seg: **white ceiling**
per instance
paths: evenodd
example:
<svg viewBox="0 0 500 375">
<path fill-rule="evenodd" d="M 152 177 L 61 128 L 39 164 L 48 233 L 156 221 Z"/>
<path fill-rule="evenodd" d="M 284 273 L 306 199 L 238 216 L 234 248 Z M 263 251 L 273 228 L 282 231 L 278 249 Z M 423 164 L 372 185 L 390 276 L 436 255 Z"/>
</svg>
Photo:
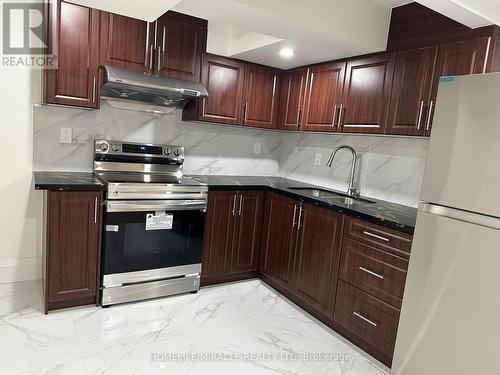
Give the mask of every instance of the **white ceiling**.
<svg viewBox="0 0 500 375">
<path fill-rule="evenodd" d="M 149 21 L 153 21 L 162 14 L 171 9 L 209 20 L 208 44 L 206 49 L 210 52 L 282 68 L 288 68 L 345 57 L 380 51 L 386 48 L 391 8 L 408 3 L 408 0 L 149 0 L 145 1 L 129 0 L 71 0 L 77 3 L 92 7 Z M 495 23 L 500 25 L 500 0 L 419 0 L 418 2 L 470 27 L 477 27 Z M 283 58 L 278 53 L 283 47 L 291 47 L 296 53 L 292 58 Z"/>
</svg>

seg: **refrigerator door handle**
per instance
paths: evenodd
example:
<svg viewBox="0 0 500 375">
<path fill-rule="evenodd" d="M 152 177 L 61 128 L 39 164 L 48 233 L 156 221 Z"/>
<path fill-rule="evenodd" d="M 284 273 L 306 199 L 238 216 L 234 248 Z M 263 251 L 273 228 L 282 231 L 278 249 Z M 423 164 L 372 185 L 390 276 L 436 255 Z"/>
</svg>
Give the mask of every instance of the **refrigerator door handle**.
<svg viewBox="0 0 500 375">
<path fill-rule="evenodd" d="M 495 217 L 463 210 L 455 209 L 444 206 L 437 205 L 424 202 L 421 202 L 419 206 L 419 211 L 428 213 L 468 223 L 490 228 L 500 230 L 500 218 Z"/>
</svg>

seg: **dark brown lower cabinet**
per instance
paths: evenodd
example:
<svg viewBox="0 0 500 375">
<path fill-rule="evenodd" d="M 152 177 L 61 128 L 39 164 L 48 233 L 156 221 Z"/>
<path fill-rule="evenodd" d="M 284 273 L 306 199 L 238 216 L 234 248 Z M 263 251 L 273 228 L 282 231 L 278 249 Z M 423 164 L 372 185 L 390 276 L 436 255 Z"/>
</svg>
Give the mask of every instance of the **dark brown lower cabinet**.
<svg viewBox="0 0 500 375">
<path fill-rule="evenodd" d="M 328 314 L 332 313 L 338 274 L 343 223 L 344 218 L 342 214 L 308 204 L 302 204 L 299 209 L 300 220 L 297 224 L 297 240 L 294 264 L 293 288 L 299 297 L 318 310 Z"/>
<path fill-rule="evenodd" d="M 220 191 L 210 192 L 205 235 L 202 280 L 204 285 L 259 276 L 265 282 L 321 321 L 387 365 L 391 365 L 405 283 L 412 237 L 407 234 L 314 205 L 271 192 Z M 256 263 L 257 255 L 257 242 L 260 237 L 260 265 Z M 262 216 L 263 197 L 265 196 L 265 208 Z"/>
<path fill-rule="evenodd" d="M 101 229 L 101 213 L 102 191 L 52 192 L 47 192 L 46 243 L 45 251 L 43 255 L 44 275 L 45 313 L 50 310 L 94 303 L 98 304 L 100 251 Z"/>
<path fill-rule="evenodd" d="M 333 306 L 338 274 L 343 223 L 343 215 L 314 205 L 283 197 L 276 194 L 269 194 L 267 201 L 265 225 L 266 229 L 263 238 L 263 262 L 261 271 L 265 276 L 289 290 L 306 303 L 322 313 L 333 315 Z"/>
<path fill-rule="evenodd" d="M 382 351 L 388 356 L 392 357 L 395 343 L 400 311 L 396 308 L 342 281 L 339 282 L 336 302 L 334 319 L 339 323 L 346 327 L 353 333 Z"/>
<path fill-rule="evenodd" d="M 203 285 L 228 281 L 257 276 L 258 266 L 258 254 L 262 221 L 263 201 L 263 193 L 256 191 L 216 191 L 209 193 L 209 198 L 205 230 L 201 277 Z"/>
</svg>

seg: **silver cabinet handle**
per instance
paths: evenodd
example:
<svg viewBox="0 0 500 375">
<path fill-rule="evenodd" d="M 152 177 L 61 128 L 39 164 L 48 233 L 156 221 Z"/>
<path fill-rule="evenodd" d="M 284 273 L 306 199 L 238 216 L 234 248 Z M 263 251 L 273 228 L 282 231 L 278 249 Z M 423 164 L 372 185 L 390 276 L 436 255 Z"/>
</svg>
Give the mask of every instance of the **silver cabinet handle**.
<svg viewBox="0 0 500 375">
<path fill-rule="evenodd" d="M 164 25 L 163 29 L 162 42 L 162 49 L 165 56 L 166 46 L 166 28 Z M 165 65 L 165 62 L 162 64 Z"/>
<path fill-rule="evenodd" d="M 360 266 L 359 269 L 360 270 L 368 274 L 378 278 L 382 280 L 384 279 L 384 275 L 376 273 L 364 267 Z"/>
<path fill-rule="evenodd" d="M 152 43 L 150 46 L 150 54 L 149 58 L 150 56 L 149 69 L 152 70 L 153 70 L 153 64 L 154 46 Z"/>
<path fill-rule="evenodd" d="M 369 319 L 361 314 L 362 313 L 357 312 L 353 312 L 353 316 L 354 315 L 359 318 L 366 322 L 375 327 L 378 327 L 379 323 L 376 322 Z"/>
<path fill-rule="evenodd" d="M 301 227 L 303 227 L 303 224 L 301 224 L 302 215 L 303 209 L 302 204 L 299 208 L 299 214 L 298 218 L 297 225 L 298 230 L 300 230 Z"/>
<path fill-rule="evenodd" d="M 162 50 L 160 46 L 158 49 L 158 54 L 157 69 L 158 73 L 161 69 L 161 54 Z"/>
<path fill-rule="evenodd" d="M 92 102 L 95 103 L 96 101 L 96 82 L 97 84 L 96 79 L 96 77 L 94 77 L 93 80 L 93 85 L 92 98 Z"/>
<path fill-rule="evenodd" d="M 94 208 L 94 224 L 97 224 L 98 212 L 98 197 L 95 197 Z"/>
<path fill-rule="evenodd" d="M 345 108 L 342 103 L 340 106 L 339 112 L 338 125 L 336 126 L 340 127 L 342 125 L 344 112 L 345 112 Z"/>
<path fill-rule="evenodd" d="M 236 206 L 237 194 L 234 194 L 233 201 L 232 215 L 235 216 L 236 208 Z"/>
<path fill-rule="evenodd" d="M 429 111 L 428 116 L 426 127 L 426 131 L 430 130 L 432 118 L 432 116 L 434 108 L 434 101 L 431 100 L 429 107 Z"/>
<path fill-rule="evenodd" d="M 371 237 L 382 240 L 388 242 L 389 242 L 389 239 L 372 233 L 365 231 L 363 231 L 363 235 L 364 234 Z"/>
<path fill-rule="evenodd" d="M 418 130 L 420 130 L 421 126 L 422 117 L 423 113 L 424 101 L 422 100 L 420 104 L 419 110 L 418 112 L 417 129 Z"/>
<path fill-rule="evenodd" d="M 298 127 L 300 126 L 301 118 L 301 114 L 303 110 L 302 108 L 299 108 L 297 113 L 296 126 Z"/>
<path fill-rule="evenodd" d="M 242 202 L 243 195 L 241 194 L 240 193 L 239 205 L 239 209 L 238 213 L 240 217 L 242 213 L 242 204 L 243 200 Z"/>
<path fill-rule="evenodd" d="M 145 59 L 144 64 L 146 67 L 148 63 L 147 58 L 148 57 L 147 55 L 149 44 L 149 40 L 150 34 L 149 36 L 150 30 L 150 24 L 148 21 L 147 26 L 146 34 L 145 49 Z"/>
<path fill-rule="evenodd" d="M 295 227 L 296 223 L 296 216 L 297 206 L 295 203 L 294 208 L 293 221 L 292 228 Z"/>
<path fill-rule="evenodd" d="M 245 102 L 244 109 L 244 124 L 246 124 L 248 119 L 247 117 L 248 115 L 248 102 Z"/>
<path fill-rule="evenodd" d="M 337 108 L 337 104 L 334 105 L 333 117 L 332 122 L 332 126 L 335 127 L 336 125 L 335 121 L 336 119 Z"/>
</svg>

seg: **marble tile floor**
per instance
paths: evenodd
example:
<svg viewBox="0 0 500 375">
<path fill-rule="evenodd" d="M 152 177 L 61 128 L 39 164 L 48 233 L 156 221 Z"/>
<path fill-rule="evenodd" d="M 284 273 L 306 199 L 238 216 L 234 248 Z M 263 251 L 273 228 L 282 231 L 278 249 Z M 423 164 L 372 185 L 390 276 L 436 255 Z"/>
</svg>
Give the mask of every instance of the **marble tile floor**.
<svg viewBox="0 0 500 375">
<path fill-rule="evenodd" d="M 102 309 L 94 306 L 52 312 L 48 315 L 42 314 L 41 283 L 37 281 L 0 285 L 0 375 L 50 375 L 145 374 L 201 374 L 205 375 L 218 374 L 245 374 L 356 375 L 388 375 L 389 370 L 304 312 L 261 281 L 252 280 L 201 289 L 198 294 L 183 295 Z"/>
</svg>

